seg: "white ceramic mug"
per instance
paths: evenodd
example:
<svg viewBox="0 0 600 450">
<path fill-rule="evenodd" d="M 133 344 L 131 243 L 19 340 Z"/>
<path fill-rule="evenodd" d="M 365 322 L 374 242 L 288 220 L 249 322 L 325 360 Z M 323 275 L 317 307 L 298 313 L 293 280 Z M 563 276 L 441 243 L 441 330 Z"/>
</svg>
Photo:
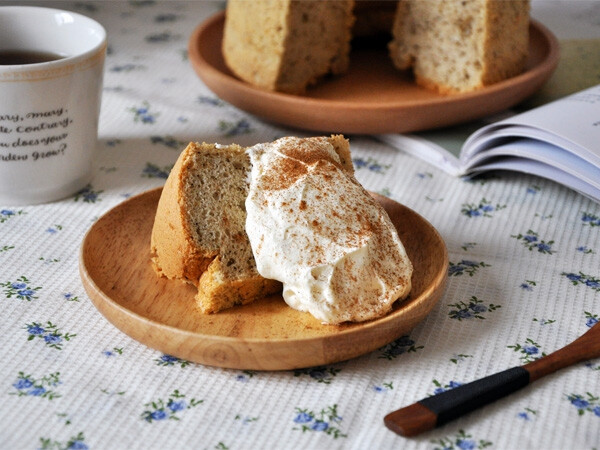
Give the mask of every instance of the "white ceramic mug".
<svg viewBox="0 0 600 450">
<path fill-rule="evenodd" d="M 57 200 L 73 194 L 90 182 L 93 158 L 96 146 L 104 61 L 106 53 L 106 32 L 100 24 L 85 16 L 72 12 L 40 7 L 7 6 L 0 9 L 0 205 L 19 205 L 41 203 Z M 11 53 L 22 55 L 28 52 L 59 54 L 60 59 L 24 64 L 15 62 Z"/>
</svg>

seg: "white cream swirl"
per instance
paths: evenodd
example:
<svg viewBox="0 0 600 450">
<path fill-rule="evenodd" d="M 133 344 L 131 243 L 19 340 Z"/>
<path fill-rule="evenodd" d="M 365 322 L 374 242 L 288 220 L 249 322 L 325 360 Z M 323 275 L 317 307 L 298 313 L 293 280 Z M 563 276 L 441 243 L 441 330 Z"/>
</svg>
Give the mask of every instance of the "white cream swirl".
<svg viewBox="0 0 600 450">
<path fill-rule="evenodd" d="M 283 297 L 292 308 L 308 312 L 324 323 L 337 324 L 348 321 L 365 321 L 385 315 L 397 299 L 407 295 L 411 286 L 412 267 L 397 233 L 386 212 L 342 166 L 338 155 L 326 138 L 302 139 L 287 137 L 268 144 L 259 144 L 248 149 L 252 164 L 249 194 L 246 200 L 246 228 L 259 272 L 263 277 L 283 282 Z"/>
</svg>

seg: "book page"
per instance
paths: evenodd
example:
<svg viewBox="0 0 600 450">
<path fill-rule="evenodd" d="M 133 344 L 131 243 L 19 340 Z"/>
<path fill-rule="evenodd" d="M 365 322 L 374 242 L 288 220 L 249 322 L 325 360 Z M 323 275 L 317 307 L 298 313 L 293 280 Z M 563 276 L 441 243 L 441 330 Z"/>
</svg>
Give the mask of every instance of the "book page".
<svg viewBox="0 0 600 450">
<path fill-rule="evenodd" d="M 480 170 L 490 164 L 496 163 L 508 156 L 513 160 L 513 157 L 525 159 L 531 161 L 536 161 L 546 165 L 551 165 L 563 172 L 575 177 L 599 190 L 600 190 L 600 166 L 593 165 L 560 147 L 534 140 L 527 140 L 523 139 L 506 143 L 477 154 L 469 161 L 469 165 L 466 169 L 467 174 L 474 170 Z M 518 166 L 518 162 L 514 161 L 510 164 L 514 167 Z"/>
<path fill-rule="evenodd" d="M 498 137 L 524 137 L 546 141 L 550 140 L 553 144 L 561 146 L 593 164 L 600 166 L 600 100 L 600 84 L 581 92 L 485 127 L 473 134 L 466 142 L 461 155 L 461 160 L 464 165 L 475 153 L 483 151 L 497 144 Z"/>
<path fill-rule="evenodd" d="M 398 149 L 423 160 L 452 175 L 457 176 L 462 175 L 462 169 L 459 160 L 463 145 L 468 137 L 477 130 L 491 123 L 495 123 L 513 114 L 509 112 L 503 112 L 498 114 L 463 124 L 437 129 L 422 131 L 412 134 L 381 134 L 374 137 Z"/>
<path fill-rule="evenodd" d="M 583 181 L 578 177 L 567 173 L 553 166 L 519 157 L 506 157 L 477 167 L 472 173 L 473 176 L 483 172 L 501 170 L 513 171 L 531 174 L 548 179 L 567 186 L 593 200 L 600 203 L 600 190 Z"/>
<path fill-rule="evenodd" d="M 378 139 L 390 145 L 395 148 L 413 156 L 419 158 L 436 167 L 452 175 L 457 176 L 461 172 L 458 155 L 452 153 L 436 143 L 415 135 L 387 134 L 382 134 L 374 136 Z"/>
</svg>

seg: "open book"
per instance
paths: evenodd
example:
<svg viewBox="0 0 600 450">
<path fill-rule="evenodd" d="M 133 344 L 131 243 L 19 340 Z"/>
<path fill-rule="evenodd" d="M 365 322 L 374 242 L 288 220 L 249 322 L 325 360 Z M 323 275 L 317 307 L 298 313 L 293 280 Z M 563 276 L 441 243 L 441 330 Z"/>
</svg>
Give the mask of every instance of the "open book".
<svg viewBox="0 0 600 450">
<path fill-rule="evenodd" d="M 489 124 L 471 134 L 459 150 L 454 152 L 423 137 L 412 135 L 379 135 L 378 138 L 395 147 L 421 158 L 455 176 L 472 176 L 486 171 L 497 170 L 519 171 L 547 178 L 567 186 L 600 203 L 600 85 L 593 87 L 520 114 Z"/>
</svg>

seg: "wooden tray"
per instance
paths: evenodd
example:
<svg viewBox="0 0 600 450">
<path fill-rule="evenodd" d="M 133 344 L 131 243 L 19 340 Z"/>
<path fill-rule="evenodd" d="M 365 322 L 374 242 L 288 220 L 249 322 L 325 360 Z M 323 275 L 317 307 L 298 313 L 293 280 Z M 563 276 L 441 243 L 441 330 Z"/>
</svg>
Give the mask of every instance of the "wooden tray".
<svg viewBox="0 0 600 450">
<path fill-rule="evenodd" d="M 196 289 L 189 285 L 159 277 L 153 271 L 150 261 L 150 235 L 162 187 L 129 199 L 102 216 L 86 234 L 80 252 L 80 274 L 85 288 L 95 306 L 109 321 L 126 334 L 142 343 L 170 355 L 202 364 L 236 369 L 279 370 L 318 366 L 352 358 L 377 349 L 407 333 L 427 315 L 442 295 L 447 277 L 448 258 L 445 244 L 436 230 L 417 213 L 387 198 L 373 194 L 385 208 L 396 226 L 414 266 L 413 285 L 409 298 L 395 307 L 393 311 L 381 319 L 357 324 L 323 325 L 309 314 L 296 311 L 287 306 L 281 296 L 273 296 L 211 315 L 204 315 L 196 309 L 194 298 Z"/>
<path fill-rule="evenodd" d="M 236 78 L 225 65 L 221 50 L 225 13 L 219 13 L 201 24 L 190 37 L 188 47 L 191 64 L 200 78 L 217 96 L 241 109 L 273 122 L 296 128 L 329 133 L 369 134 L 382 133 L 404 133 L 453 125 L 500 112 L 522 101 L 537 91 L 551 75 L 557 65 L 559 57 L 559 45 L 557 39 L 546 27 L 535 21 L 531 21 L 529 54 L 526 71 L 520 75 L 471 93 L 444 96 L 417 86 L 409 75 L 396 70 L 391 63 L 386 49 L 361 48 L 352 51 L 349 72 L 345 75 L 324 80 L 301 96 L 266 91 L 254 87 Z"/>
</svg>

